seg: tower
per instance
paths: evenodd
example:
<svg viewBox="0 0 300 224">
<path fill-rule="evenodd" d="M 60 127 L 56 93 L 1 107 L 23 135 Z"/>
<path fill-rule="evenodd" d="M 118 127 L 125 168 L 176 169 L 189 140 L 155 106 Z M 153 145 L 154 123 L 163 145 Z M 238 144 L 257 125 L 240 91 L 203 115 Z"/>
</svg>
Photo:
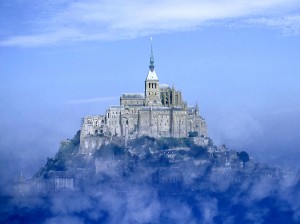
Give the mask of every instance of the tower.
<svg viewBox="0 0 300 224">
<path fill-rule="evenodd" d="M 152 37 L 151 39 L 151 49 L 150 58 L 149 71 L 145 81 L 145 105 L 148 106 L 161 106 L 160 91 L 159 86 L 159 82 L 158 78 L 154 69 L 154 60 L 152 44 Z"/>
</svg>

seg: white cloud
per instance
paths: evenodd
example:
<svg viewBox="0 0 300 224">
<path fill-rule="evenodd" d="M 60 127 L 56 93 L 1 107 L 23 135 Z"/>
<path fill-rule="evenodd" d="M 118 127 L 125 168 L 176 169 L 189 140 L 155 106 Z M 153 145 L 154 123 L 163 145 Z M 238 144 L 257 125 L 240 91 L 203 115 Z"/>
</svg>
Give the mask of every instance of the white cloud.
<svg viewBox="0 0 300 224">
<path fill-rule="evenodd" d="M 289 35 L 299 35 L 300 33 L 300 14 L 298 15 L 290 15 L 282 17 L 278 17 L 270 18 L 267 17 L 253 18 L 247 20 L 248 23 L 257 25 L 258 24 L 278 29 L 283 31 L 284 34 Z"/>
<path fill-rule="evenodd" d="M 12 35 L 6 39 L 0 41 L 0 45 L 5 46 L 36 46 L 71 41 L 79 41 L 132 38 L 157 33 L 182 30 L 193 29 L 205 24 L 212 22 L 229 21 L 236 19 L 249 18 L 248 22 L 262 24 L 269 26 L 276 26 L 285 29 L 286 26 L 299 29 L 299 19 L 295 17 L 282 17 L 286 19 L 280 21 L 272 20 L 272 16 L 280 14 L 286 14 L 290 10 L 297 8 L 299 4 L 296 0 L 253 0 L 249 1 L 239 0 L 187 0 L 183 1 L 179 0 L 129 0 L 125 1 L 121 0 L 103 0 L 93 1 L 89 0 L 84 2 L 74 1 L 64 1 L 62 4 L 57 2 L 44 6 L 52 9 L 41 9 L 38 11 L 47 11 L 47 16 L 43 15 L 37 16 L 33 22 L 37 24 L 31 34 L 26 34 L 19 36 Z"/>
</svg>

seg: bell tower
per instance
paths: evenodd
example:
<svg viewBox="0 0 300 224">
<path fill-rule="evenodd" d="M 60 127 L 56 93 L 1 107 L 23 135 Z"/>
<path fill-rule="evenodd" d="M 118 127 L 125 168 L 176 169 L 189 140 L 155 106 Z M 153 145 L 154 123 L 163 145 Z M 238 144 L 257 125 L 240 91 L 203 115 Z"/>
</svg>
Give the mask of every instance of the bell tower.
<svg viewBox="0 0 300 224">
<path fill-rule="evenodd" d="M 158 78 L 154 69 L 154 60 L 152 44 L 152 37 L 151 39 L 151 49 L 150 58 L 149 71 L 145 81 L 145 105 L 148 106 L 161 106 L 160 91 L 159 86 L 159 82 Z"/>
</svg>

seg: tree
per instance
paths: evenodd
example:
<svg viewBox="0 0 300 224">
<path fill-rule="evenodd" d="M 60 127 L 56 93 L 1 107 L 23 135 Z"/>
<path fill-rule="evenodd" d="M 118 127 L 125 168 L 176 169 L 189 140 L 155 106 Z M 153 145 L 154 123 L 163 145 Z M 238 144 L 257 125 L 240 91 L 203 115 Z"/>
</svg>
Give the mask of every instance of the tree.
<svg viewBox="0 0 300 224">
<path fill-rule="evenodd" d="M 157 161 L 157 165 L 160 167 L 169 167 L 170 166 L 170 162 L 168 158 L 164 155 L 161 155 Z"/>
<path fill-rule="evenodd" d="M 122 158 L 124 156 L 125 152 L 124 153 L 124 148 L 120 146 L 113 143 L 106 145 L 102 145 L 94 154 L 94 155 L 96 158 L 103 157 L 101 158 L 111 159 L 115 157 Z"/>
<path fill-rule="evenodd" d="M 198 137 L 198 132 L 196 131 L 190 131 L 188 134 L 190 135 L 187 137 Z"/>
<path fill-rule="evenodd" d="M 243 164 L 243 167 L 245 167 L 245 163 L 249 161 L 249 156 L 247 152 L 243 151 L 239 153 L 238 152 L 238 156 L 241 162 L 242 160 Z"/>
<path fill-rule="evenodd" d="M 194 158 L 208 158 L 207 149 L 205 147 L 194 145 L 195 146 L 191 147 L 189 152 L 190 156 L 192 156 Z"/>
</svg>

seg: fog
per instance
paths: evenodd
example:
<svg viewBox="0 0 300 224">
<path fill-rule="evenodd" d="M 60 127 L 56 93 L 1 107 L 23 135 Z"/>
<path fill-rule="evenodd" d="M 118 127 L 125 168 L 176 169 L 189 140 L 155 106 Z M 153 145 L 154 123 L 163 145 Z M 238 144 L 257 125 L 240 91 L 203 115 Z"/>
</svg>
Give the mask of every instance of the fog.
<svg viewBox="0 0 300 224">
<path fill-rule="evenodd" d="M 45 195 L 36 193 L 26 196 L 17 196 L 2 200 L 6 206 L 1 207 L 1 220 L 11 223 L 25 222 L 30 223 L 140 223 L 276 223 L 300 223 L 300 203 L 298 199 L 300 195 L 300 183 L 299 174 L 294 172 L 287 172 L 278 179 L 271 178 L 264 174 L 262 169 L 255 174 L 253 172 L 250 176 L 240 173 L 236 173 L 229 170 L 222 172 L 211 172 L 209 164 L 198 166 L 191 161 L 175 167 L 177 175 L 179 169 L 183 177 L 181 181 L 172 183 L 151 181 L 157 170 L 166 168 L 145 166 L 146 160 L 140 160 L 133 170 L 124 175 L 124 169 L 122 161 L 116 166 L 103 169 L 91 178 L 86 179 L 76 191 L 59 191 Z M 172 165 L 167 169 L 172 169 Z"/>
<path fill-rule="evenodd" d="M 219 144 L 225 144 L 230 148 L 240 150 L 245 150 L 258 161 L 267 163 L 284 168 L 292 168 L 299 169 L 299 163 L 298 163 L 300 156 L 300 136 L 299 129 L 300 125 L 299 110 L 296 108 L 280 111 L 272 110 L 261 112 L 249 113 L 249 111 L 242 111 L 236 112 L 229 118 L 227 117 L 221 112 L 219 117 L 214 118 L 216 121 L 210 118 L 211 124 L 209 129 L 212 137 Z"/>
<path fill-rule="evenodd" d="M 57 151 L 61 140 L 71 138 L 80 128 L 80 119 L 87 114 L 95 114 L 105 111 L 106 103 L 111 104 L 116 100 L 109 102 L 102 102 L 98 103 L 76 104 L 60 104 L 54 108 L 38 107 L 38 111 L 32 111 L 28 109 L 22 112 L 22 116 L 18 116 L 18 111 L 12 110 L 2 111 L 1 124 L 2 124 L 0 145 L 1 175 L 1 180 L 8 180 L 19 175 L 22 172 L 28 177 L 32 176 L 45 162 L 48 157 L 53 157 Z M 300 150 L 300 133 L 298 129 L 300 126 L 300 120 L 297 108 L 279 111 L 273 110 L 263 112 L 259 111 L 250 112 L 240 108 L 230 109 L 221 107 L 216 111 L 209 108 L 203 110 L 204 115 L 208 124 L 208 133 L 216 145 L 225 144 L 231 149 L 247 151 L 255 160 L 284 168 L 299 168 Z"/>
</svg>

